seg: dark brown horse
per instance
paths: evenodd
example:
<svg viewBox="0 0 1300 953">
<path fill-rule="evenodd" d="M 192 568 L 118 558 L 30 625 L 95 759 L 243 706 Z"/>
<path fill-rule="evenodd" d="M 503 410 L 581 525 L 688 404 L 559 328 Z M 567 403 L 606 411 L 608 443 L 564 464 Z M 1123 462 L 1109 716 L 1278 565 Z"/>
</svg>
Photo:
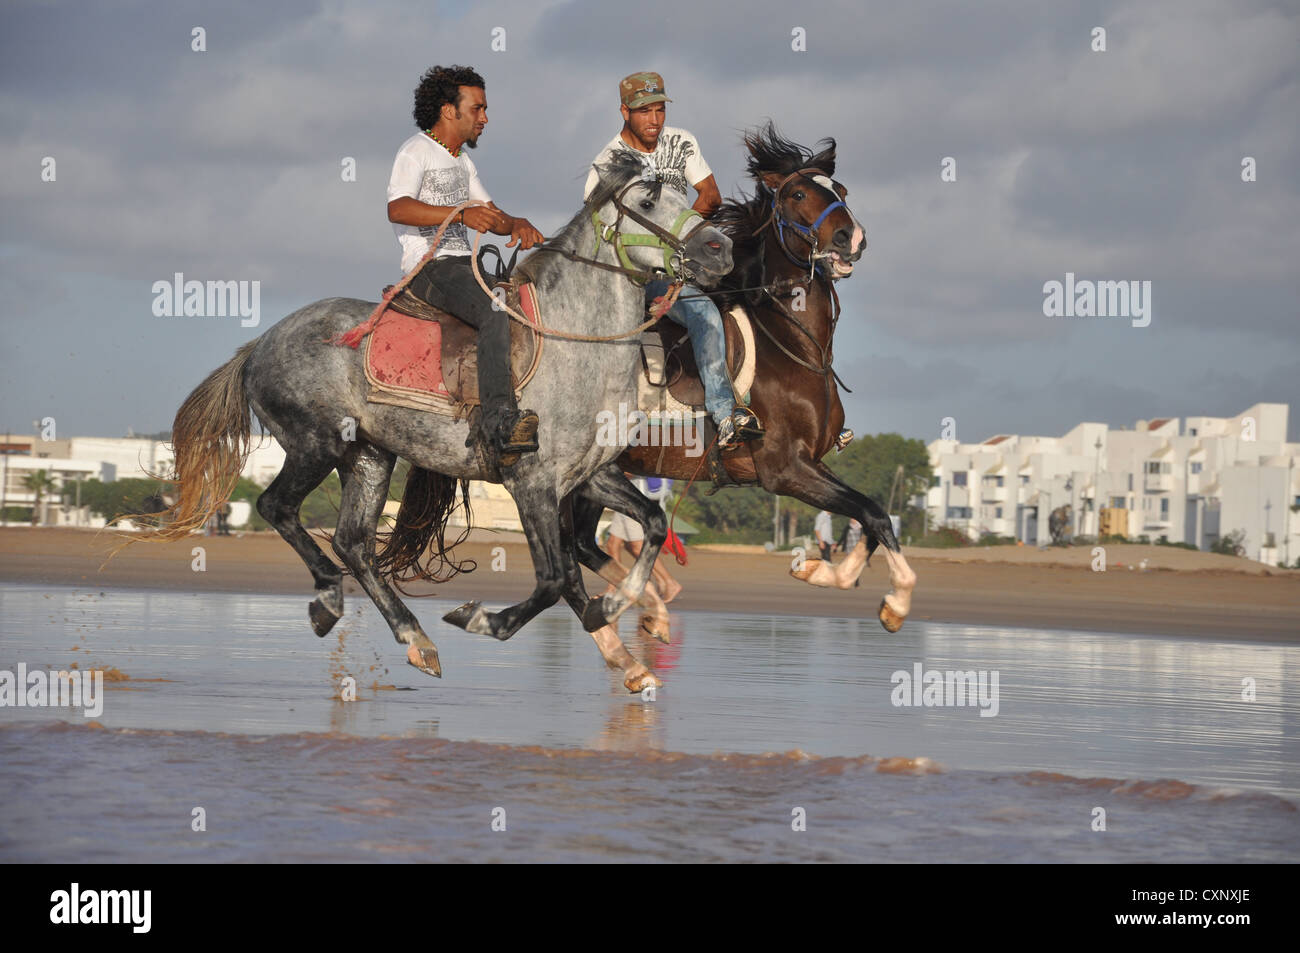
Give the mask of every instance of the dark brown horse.
<svg viewBox="0 0 1300 953">
<path fill-rule="evenodd" d="M 851 274 L 866 245 L 861 227 L 844 203 L 848 191 L 834 179 L 835 142 L 824 139 L 817 154 L 785 139 L 769 124 L 744 138 L 749 152 L 748 171 L 758 184 L 753 198 L 725 202 L 711 221 L 732 239 L 735 266 L 715 297 L 724 313 L 731 304 L 743 303 L 755 324 L 756 364 L 750 404 L 766 428 L 765 436 L 721 457 L 730 480 L 742 485 L 754 485 L 860 521 L 864 538 L 838 567 L 814 558 L 791 571 L 793 576 L 818 586 L 851 589 L 871 554 L 883 543 L 893 590 L 882 599 L 877 615 L 887 631 L 898 631 L 908 614 L 916 577 L 903 557 L 887 514 L 879 503 L 844 484 L 821 460 L 837 443 L 844 425 L 844 413 L 831 366 L 833 338 L 839 307 L 834 282 Z M 631 472 L 685 480 L 708 475 L 699 455 L 689 456 L 686 447 L 630 447 L 616 464 Z M 574 507 L 576 542 L 582 562 L 612 583 L 621 581 L 622 569 L 595 545 L 594 535 L 603 506 L 584 497 Z M 642 623 L 651 634 L 666 638 L 666 611 L 650 589 Z"/>
</svg>

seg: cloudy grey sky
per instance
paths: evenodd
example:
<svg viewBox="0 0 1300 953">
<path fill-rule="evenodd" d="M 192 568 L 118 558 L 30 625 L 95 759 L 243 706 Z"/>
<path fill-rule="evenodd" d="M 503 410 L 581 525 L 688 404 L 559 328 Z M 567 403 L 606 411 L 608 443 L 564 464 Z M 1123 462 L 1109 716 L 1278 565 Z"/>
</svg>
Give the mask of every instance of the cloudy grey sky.
<svg viewBox="0 0 1300 953">
<path fill-rule="evenodd" d="M 668 122 L 694 131 L 725 195 L 745 188 L 739 134 L 769 117 L 796 141 L 839 140 L 839 172 L 871 244 L 855 275 L 839 285 L 845 309 L 835 349 L 850 426 L 860 433 L 895 431 L 930 441 L 950 415 L 964 441 L 1004 432 L 1058 435 L 1083 419 L 1130 426 L 1139 417 L 1234 414 L 1259 401 L 1291 403 L 1290 440 L 1300 439 L 1300 122 L 1300 17 L 1294 4 L 1227 0 L 1073 3 L 1009 0 L 939 4 L 567 0 L 415 3 L 255 2 L 6 2 L 0 12 L 0 308 L 6 340 L 0 365 L 0 427 L 30 434 L 33 419 L 54 416 L 60 436 L 166 430 L 185 395 L 240 344 L 308 301 L 338 295 L 372 298 L 398 275 L 399 249 L 385 215 L 385 191 L 395 149 L 414 131 L 410 96 L 422 71 L 432 64 L 472 64 L 486 77 L 490 122 L 473 157 L 497 204 L 550 233 L 578 208 L 587 163 L 619 127 L 616 81 L 633 70 L 660 70 L 672 99 Z M 262 327 L 244 329 L 237 318 L 155 318 L 152 285 L 178 271 L 189 279 L 260 280 Z M 1152 323 L 1140 329 L 1124 318 L 1045 318 L 1042 285 L 1069 272 L 1086 279 L 1152 281 Z M 941 182 L 941 160 L 956 158 L 956 182 Z M 191 51 L 192 28 L 205 28 L 207 52 Z M 342 181 L 342 159 L 356 158 L 357 182 Z M 1242 182 L 1244 156 L 1256 159 L 1257 182 Z M 1105 27 L 1107 51 L 1093 52 L 1092 28 Z M 794 27 L 806 31 L 806 52 L 791 50 Z M 55 158 L 56 181 L 42 181 L 43 158 Z M 505 28 L 505 51 L 491 51 L 494 27 Z"/>
</svg>

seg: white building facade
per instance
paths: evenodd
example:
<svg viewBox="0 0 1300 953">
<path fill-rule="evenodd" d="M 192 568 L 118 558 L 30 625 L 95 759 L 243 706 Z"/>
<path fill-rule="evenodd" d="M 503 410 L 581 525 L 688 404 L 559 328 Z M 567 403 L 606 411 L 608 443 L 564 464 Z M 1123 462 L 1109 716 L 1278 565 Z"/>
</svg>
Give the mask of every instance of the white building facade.
<svg viewBox="0 0 1300 953">
<path fill-rule="evenodd" d="M 923 499 L 931 525 L 955 527 L 975 539 L 985 534 L 1015 537 L 1026 544 L 1045 545 L 1050 541 L 1049 514 L 1068 503 L 1070 535 L 1098 537 L 1103 532 L 1154 541 L 1185 542 L 1206 550 L 1227 533 L 1242 530 L 1247 557 L 1273 565 L 1296 565 L 1300 551 L 1300 444 L 1286 442 L 1288 405 L 1260 403 L 1231 418 L 1192 417 L 1139 420 L 1132 431 L 1083 422 L 1061 437 L 997 435 L 975 445 L 940 439 L 928 445 L 935 480 Z"/>
</svg>

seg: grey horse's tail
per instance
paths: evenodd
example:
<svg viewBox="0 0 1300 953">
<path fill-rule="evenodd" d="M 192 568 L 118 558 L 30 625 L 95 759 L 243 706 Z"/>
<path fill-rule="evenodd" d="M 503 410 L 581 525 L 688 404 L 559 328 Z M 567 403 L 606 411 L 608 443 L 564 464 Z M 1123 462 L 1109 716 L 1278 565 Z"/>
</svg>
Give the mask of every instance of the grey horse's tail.
<svg viewBox="0 0 1300 953">
<path fill-rule="evenodd" d="M 165 542 L 183 538 L 204 527 L 210 517 L 226 503 L 234 489 L 249 453 L 251 426 L 250 407 L 243 388 L 244 367 L 258 341 L 254 340 L 241 346 L 227 363 L 213 372 L 190 394 L 178 411 L 172 429 L 175 475 L 172 479 L 156 474 L 149 476 L 174 484 L 177 500 L 162 512 L 150 515 L 160 525 L 135 534 L 121 545 L 137 541 Z M 132 517 L 124 515 L 115 518 L 112 522 Z"/>
<path fill-rule="evenodd" d="M 375 562 L 377 570 L 386 577 L 405 595 L 418 595 L 405 590 L 400 583 L 422 580 L 438 583 L 447 581 L 462 572 L 472 571 L 478 565 L 471 559 L 456 561 L 450 558 L 451 549 L 468 539 L 471 522 L 468 482 L 411 465 L 393 530 L 379 533 Z M 465 513 L 465 530 L 448 545 L 445 538 L 449 517 L 456 507 L 456 490 L 459 482 Z"/>
</svg>

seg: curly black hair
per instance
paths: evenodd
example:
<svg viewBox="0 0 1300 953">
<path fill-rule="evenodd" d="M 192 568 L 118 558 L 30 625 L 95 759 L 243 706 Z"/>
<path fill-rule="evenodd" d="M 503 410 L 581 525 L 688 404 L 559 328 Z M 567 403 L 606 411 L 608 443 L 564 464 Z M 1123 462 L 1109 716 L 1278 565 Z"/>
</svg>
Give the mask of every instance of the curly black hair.
<svg viewBox="0 0 1300 953">
<path fill-rule="evenodd" d="M 415 89 L 413 117 L 418 128 L 425 131 L 432 129 L 439 119 L 441 107 L 446 103 L 458 107 L 460 86 L 485 88 L 485 81 L 473 68 L 453 65 L 449 67 L 432 66 L 422 77 L 419 86 Z"/>
</svg>

